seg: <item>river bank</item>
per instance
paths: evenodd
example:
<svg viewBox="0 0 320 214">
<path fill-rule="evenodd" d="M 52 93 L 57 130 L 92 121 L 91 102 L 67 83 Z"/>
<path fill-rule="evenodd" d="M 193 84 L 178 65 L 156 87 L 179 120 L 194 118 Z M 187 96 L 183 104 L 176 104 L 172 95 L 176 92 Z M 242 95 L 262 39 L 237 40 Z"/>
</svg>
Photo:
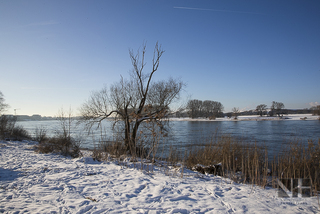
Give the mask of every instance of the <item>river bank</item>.
<svg viewBox="0 0 320 214">
<path fill-rule="evenodd" d="M 215 120 L 211 120 L 208 118 L 194 118 L 196 119 L 188 118 L 170 118 L 171 121 L 270 121 L 289 120 L 296 120 L 294 121 L 301 120 L 319 120 L 319 116 L 318 115 L 306 114 L 287 114 L 289 115 L 285 115 L 282 117 L 272 117 L 253 115 L 248 115 L 238 116 L 237 119 L 234 119 L 234 117 L 228 118 L 229 117 L 217 118 Z"/>
<path fill-rule="evenodd" d="M 164 168 L 150 164 L 148 169 L 141 170 L 139 163 L 126 162 L 120 165 L 117 161 L 99 162 L 92 160 L 90 151 L 84 151 L 84 157 L 72 159 L 59 155 L 35 153 L 33 149 L 35 143 L 26 141 L 20 142 L 0 141 L 0 212 L 7 213 L 21 213 L 25 212 L 32 213 L 284 213 L 319 213 L 318 197 L 304 198 L 279 198 L 277 189 L 269 188 L 264 189 L 256 186 L 235 183 L 228 179 L 217 176 L 200 174 L 180 167 L 176 168 L 170 167 Z"/>
</svg>

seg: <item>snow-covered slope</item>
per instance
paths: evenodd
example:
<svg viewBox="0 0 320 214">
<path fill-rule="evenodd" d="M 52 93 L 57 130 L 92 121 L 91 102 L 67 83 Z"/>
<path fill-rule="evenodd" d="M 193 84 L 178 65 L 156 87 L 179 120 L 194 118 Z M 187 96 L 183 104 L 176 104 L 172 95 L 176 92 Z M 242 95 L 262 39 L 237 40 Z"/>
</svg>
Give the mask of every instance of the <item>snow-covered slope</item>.
<svg viewBox="0 0 320 214">
<path fill-rule="evenodd" d="M 284 199 L 278 198 L 276 189 L 265 189 L 248 185 L 236 184 L 220 177 L 208 175 L 201 175 L 184 169 L 183 176 L 174 169 L 169 170 L 157 167 L 154 168 L 153 172 L 134 168 L 132 164 L 127 166 L 119 165 L 113 162 L 102 163 L 94 161 L 87 154 L 83 157 L 76 159 L 66 158 L 60 155 L 44 154 L 37 154 L 32 149 L 34 143 L 26 142 L 0 142 L 0 213 L 315 213 L 319 212 L 317 197 L 301 199 Z"/>
</svg>

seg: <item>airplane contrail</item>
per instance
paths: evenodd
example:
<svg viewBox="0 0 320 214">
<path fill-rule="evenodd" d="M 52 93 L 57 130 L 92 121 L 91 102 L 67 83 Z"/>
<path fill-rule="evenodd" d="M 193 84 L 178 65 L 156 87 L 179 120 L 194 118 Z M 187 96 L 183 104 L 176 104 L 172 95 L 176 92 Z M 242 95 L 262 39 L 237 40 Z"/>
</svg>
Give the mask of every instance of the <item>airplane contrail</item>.
<svg viewBox="0 0 320 214">
<path fill-rule="evenodd" d="M 59 90 L 57 89 L 66 90 L 73 90 L 84 89 L 82 88 L 77 88 L 75 87 L 76 88 L 69 87 L 71 88 L 65 87 L 66 88 L 54 87 L 20 87 L 21 90 Z"/>
<path fill-rule="evenodd" d="M 36 22 L 25 25 L 26 26 L 41 26 L 54 25 L 59 24 L 59 22 L 53 21 L 52 20 L 50 21 Z"/>
<path fill-rule="evenodd" d="M 174 9 L 178 9 L 193 10 L 211 11 L 218 12 L 233 13 L 251 14 L 260 15 L 265 15 L 267 14 L 261 13 L 251 12 L 241 11 L 225 10 L 208 9 L 204 8 L 200 8 L 184 7 L 173 7 Z"/>
</svg>

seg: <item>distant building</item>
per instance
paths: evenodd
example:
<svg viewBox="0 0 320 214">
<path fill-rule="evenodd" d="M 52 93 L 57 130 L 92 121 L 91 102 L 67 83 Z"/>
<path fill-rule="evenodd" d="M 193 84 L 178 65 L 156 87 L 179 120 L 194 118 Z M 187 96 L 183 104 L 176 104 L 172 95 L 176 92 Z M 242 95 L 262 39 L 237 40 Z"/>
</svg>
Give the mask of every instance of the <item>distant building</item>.
<svg viewBox="0 0 320 214">
<path fill-rule="evenodd" d="M 30 120 L 30 116 L 26 115 L 16 115 L 17 121 L 21 121 Z"/>
<path fill-rule="evenodd" d="M 31 116 L 27 115 L 18 115 L 14 116 L 17 118 L 17 121 L 26 121 L 33 120 L 37 121 L 38 120 L 42 120 L 42 119 L 41 115 L 35 114 Z"/>
<path fill-rule="evenodd" d="M 50 116 L 44 116 L 43 115 L 42 120 L 53 120 L 54 118 Z"/>
<path fill-rule="evenodd" d="M 35 114 L 31 116 L 30 119 L 33 120 L 41 120 L 41 115 Z"/>
</svg>

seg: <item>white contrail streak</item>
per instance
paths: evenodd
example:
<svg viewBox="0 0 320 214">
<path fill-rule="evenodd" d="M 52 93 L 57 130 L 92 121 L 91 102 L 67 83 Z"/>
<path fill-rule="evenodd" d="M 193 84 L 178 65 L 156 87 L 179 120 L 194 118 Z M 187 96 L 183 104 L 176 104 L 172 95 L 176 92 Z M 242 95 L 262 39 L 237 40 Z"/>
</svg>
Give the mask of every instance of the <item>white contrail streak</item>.
<svg viewBox="0 0 320 214">
<path fill-rule="evenodd" d="M 20 87 L 21 90 L 75 90 L 84 89 L 82 88 L 68 88 L 52 87 Z"/>
<path fill-rule="evenodd" d="M 26 26 L 43 26 L 54 25 L 59 24 L 59 22 L 53 21 L 44 21 L 42 22 L 36 22 L 25 25 Z"/>
<path fill-rule="evenodd" d="M 174 9 L 178 9 L 193 10 L 211 11 L 216 12 L 234 13 L 250 14 L 261 15 L 265 15 L 267 14 L 252 12 L 240 11 L 224 10 L 209 9 L 203 8 L 199 8 L 183 7 L 173 7 Z"/>
</svg>

